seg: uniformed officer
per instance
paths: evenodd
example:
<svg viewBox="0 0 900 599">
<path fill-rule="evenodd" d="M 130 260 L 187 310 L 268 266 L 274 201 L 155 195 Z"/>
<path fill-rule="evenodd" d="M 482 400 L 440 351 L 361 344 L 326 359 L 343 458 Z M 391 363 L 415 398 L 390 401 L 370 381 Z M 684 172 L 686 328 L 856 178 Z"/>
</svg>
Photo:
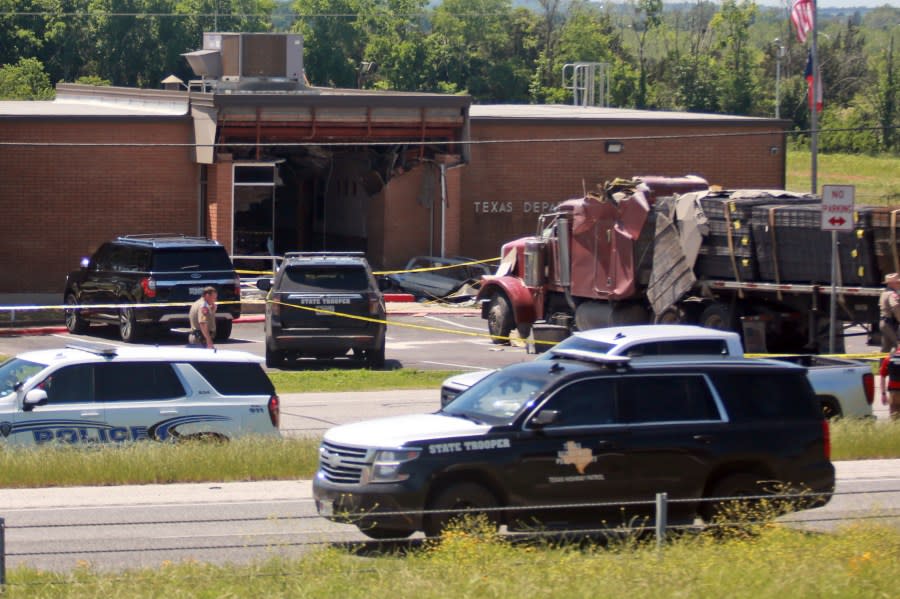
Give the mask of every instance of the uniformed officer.
<svg viewBox="0 0 900 599">
<path fill-rule="evenodd" d="M 882 360 L 880 371 L 882 403 L 889 406 L 890 418 L 893 420 L 900 420 L 900 352 L 895 347 L 892 352 Z"/>
<path fill-rule="evenodd" d="M 900 273 L 890 273 L 885 276 L 884 282 L 887 288 L 880 296 L 879 300 L 880 314 L 879 328 L 882 340 L 881 347 L 881 352 L 892 352 L 897 345 L 898 341 L 898 324 L 900 324 L 900 291 Z"/>
<path fill-rule="evenodd" d="M 189 312 L 189 318 L 191 330 L 189 337 L 189 345 L 204 346 L 210 349 L 214 348 L 214 341 L 216 329 L 216 310 L 217 290 L 211 286 L 203 288 L 202 296 L 193 303 Z"/>
</svg>

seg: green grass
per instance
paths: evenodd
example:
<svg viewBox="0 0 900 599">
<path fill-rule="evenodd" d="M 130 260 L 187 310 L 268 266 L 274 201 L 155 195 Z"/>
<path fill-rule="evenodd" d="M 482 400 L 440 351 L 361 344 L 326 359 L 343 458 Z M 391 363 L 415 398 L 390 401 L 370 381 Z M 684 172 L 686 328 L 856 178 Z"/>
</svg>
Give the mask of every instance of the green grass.
<svg viewBox="0 0 900 599">
<path fill-rule="evenodd" d="M 900 156 L 884 155 L 871 156 L 843 154 L 821 154 L 817 155 L 817 181 L 819 193 L 825 184 L 844 185 L 855 185 L 855 203 L 859 205 L 900 205 Z M 811 188 L 811 155 L 809 151 L 789 150 L 787 156 L 786 187 L 790 190 L 798 192 L 809 192 Z"/>
<path fill-rule="evenodd" d="M 399 389 L 428 389 L 439 388 L 443 380 L 461 371 L 402 369 L 384 371 L 360 369 L 343 369 L 286 371 L 272 371 L 268 373 L 278 393 L 317 392 L 368 391 Z"/>
<path fill-rule="evenodd" d="M 125 485 L 130 484 L 154 484 L 180 482 L 277 480 L 310 479 L 316 470 L 319 438 L 286 439 L 255 437 L 243 437 L 226 443 L 200 442 L 179 444 L 148 442 L 98 447 L 43 446 L 35 448 L 0 448 L 0 488 L 10 488 Z"/>
<path fill-rule="evenodd" d="M 894 458 L 900 458 L 900 421 L 880 421 L 849 419 L 842 419 L 831 424 L 832 454 L 832 460 L 852 460 Z"/>
<path fill-rule="evenodd" d="M 720 539 L 705 535 L 680 538 L 658 551 L 652 543 L 616 542 L 607 547 L 590 545 L 513 544 L 487 532 L 450 531 L 441 543 L 431 542 L 405 553 L 357 555 L 352 549 L 330 548 L 314 550 L 300 558 L 277 558 L 246 566 L 213 566 L 194 562 L 164 563 L 160 567 L 113 574 L 99 574 L 86 566 L 70 573 L 51 573 L 22 568 L 12 569 L 7 576 L 6 597 L 78 597 L 127 596 L 131 598 L 158 597 L 261 597 L 393 599 L 496 598 L 523 597 L 548 599 L 640 597 L 673 599 L 707 597 L 737 599 L 788 597 L 795 599 L 896 597 L 896 559 L 900 552 L 900 533 L 896 529 L 871 525 L 847 527 L 832 535 L 807 534 L 778 525 L 767 525 L 756 534 Z"/>
<path fill-rule="evenodd" d="M 244 437 L 225 443 L 193 443 L 181 444 L 144 442 L 115 446 L 92 447 L 44 446 L 34 448 L 8 447 L 0 449 L 0 488 L 16 488 L 82 486 L 95 486 L 189 482 L 311 479 L 317 466 L 319 437 L 283 438 Z M 846 460 L 884 458 L 900 458 L 900 422 L 876 422 L 848 420 L 835 422 L 832 428 L 832 460 Z"/>
</svg>

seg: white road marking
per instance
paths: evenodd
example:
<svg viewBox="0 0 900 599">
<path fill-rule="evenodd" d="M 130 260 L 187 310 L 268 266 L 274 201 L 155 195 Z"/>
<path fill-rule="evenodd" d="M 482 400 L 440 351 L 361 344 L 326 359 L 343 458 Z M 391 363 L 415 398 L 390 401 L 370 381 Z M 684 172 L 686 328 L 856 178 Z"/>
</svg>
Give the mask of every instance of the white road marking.
<svg viewBox="0 0 900 599">
<path fill-rule="evenodd" d="M 490 368 L 486 367 L 460 364 L 428 361 L 424 361 L 421 363 L 443 366 L 449 366 L 457 368 L 462 368 L 474 370 L 494 370 L 494 368 Z"/>
<path fill-rule="evenodd" d="M 426 316 L 427 319 L 442 323 L 447 325 L 452 326 L 459 328 L 485 332 L 487 335 L 486 328 L 483 326 L 477 327 L 473 326 L 469 326 L 458 323 L 440 318 L 433 316 Z"/>
</svg>

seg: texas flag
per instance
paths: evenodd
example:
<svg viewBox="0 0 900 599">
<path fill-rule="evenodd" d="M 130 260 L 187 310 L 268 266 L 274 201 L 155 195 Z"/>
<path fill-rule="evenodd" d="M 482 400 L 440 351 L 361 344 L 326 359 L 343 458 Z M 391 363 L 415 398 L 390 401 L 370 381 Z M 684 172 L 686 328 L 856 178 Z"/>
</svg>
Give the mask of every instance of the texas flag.
<svg viewBox="0 0 900 599">
<path fill-rule="evenodd" d="M 815 107 L 816 112 L 822 112 L 823 108 L 823 99 L 821 75 L 821 67 L 816 68 L 817 73 L 813 74 L 812 57 L 812 51 L 809 52 L 804 74 L 806 80 L 808 84 L 808 100 L 810 111 Z"/>
</svg>

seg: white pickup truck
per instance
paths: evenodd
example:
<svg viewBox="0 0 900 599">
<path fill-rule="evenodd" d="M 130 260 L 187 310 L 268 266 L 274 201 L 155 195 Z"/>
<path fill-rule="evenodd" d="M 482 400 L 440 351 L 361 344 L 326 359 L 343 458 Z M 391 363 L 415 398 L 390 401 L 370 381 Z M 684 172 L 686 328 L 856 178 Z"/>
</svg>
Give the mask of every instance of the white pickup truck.
<svg viewBox="0 0 900 599">
<path fill-rule="evenodd" d="M 608 327 L 575 333 L 536 359 L 551 359 L 556 349 L 578 350 L 611 355 L 624 355 L 632 358 L 690 354 L 701 355 L 744 356 L 743 346 L 737 333 L 690 325 L 630 325 Z M 808 367 L 807 376 L 822 404 L 823 412 L 829 418 L 844 417 L 873 418 L 874 378 L 870 366 L 862 361 L 815 355 L 772 356 L 775 359 L 792 362 Z M 495 371 L 481 370 L 456 375 L 445 380 L 441 389 L 441 406 L 446 405 L 462 392 Z"/>
</svg>

